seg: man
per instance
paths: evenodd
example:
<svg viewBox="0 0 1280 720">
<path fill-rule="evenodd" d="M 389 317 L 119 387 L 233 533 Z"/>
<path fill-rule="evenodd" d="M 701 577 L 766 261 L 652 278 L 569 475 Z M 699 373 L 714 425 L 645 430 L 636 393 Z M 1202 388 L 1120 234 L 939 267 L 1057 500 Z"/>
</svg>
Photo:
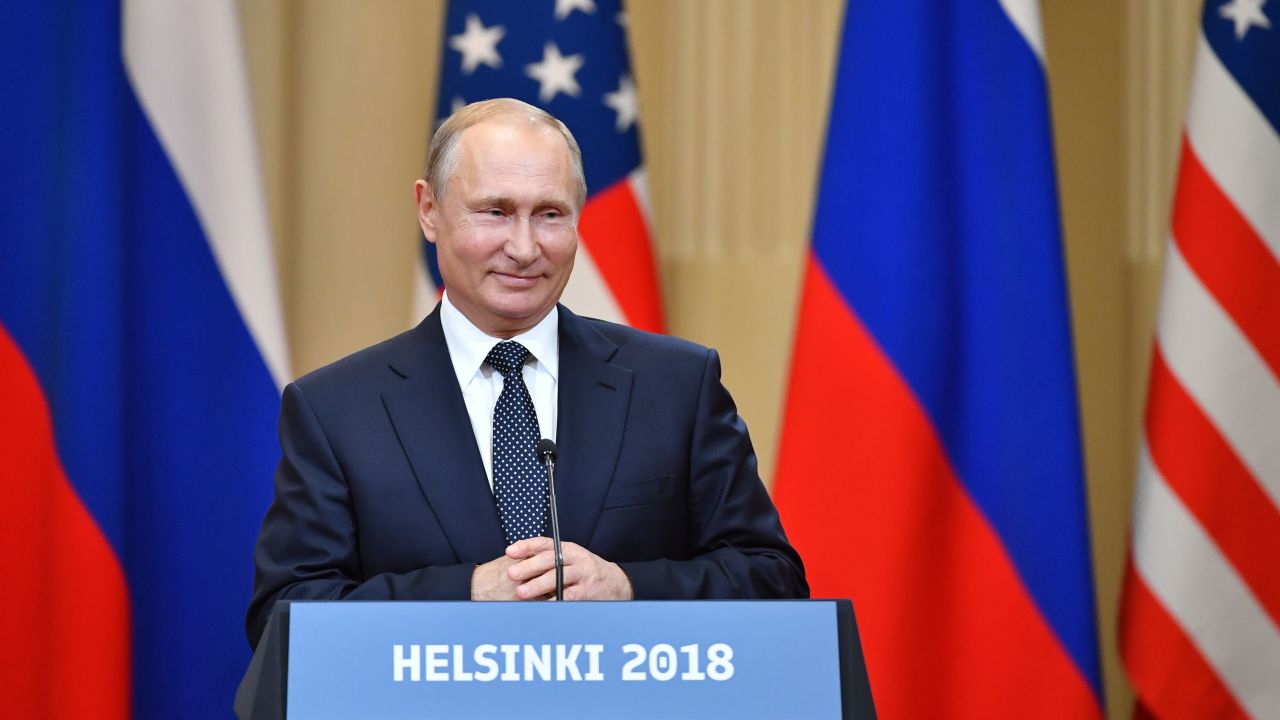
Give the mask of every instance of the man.
<svg viewBox="0 0 1280 720">
<path fill-rule="evenodd" d="M 557 491 L 563 544 L 565 599 L 807 597 L 801 561 L 784 536 L 776 511 L 761 484 L 747 431 L 720 380 L 717 354 L 694 344 L 577 316 L 557 303 L 570 275 L 577 246 L 577 222 L 586 194 L 580 151 L 568 128 L 547 113 L 513 99 L 473 103 L 449 118 L 434 136 L 425 177 L 414 186 L 424 236 L 435 244 L 447 291 L 439 306 L 417 328 L 301 378 L 285 389 L 280 426 L 283 455 L 276 477 L 276 494 L 257 541 L 255 590 L 245 625 L 255 646 L 275 602 L 281 599 L 527 600 L 548 598 L 554 590 L 554 565 L 546 523 L 546 477 L 534 451 L 540 436 L 558 441 Z"/>
</svg>

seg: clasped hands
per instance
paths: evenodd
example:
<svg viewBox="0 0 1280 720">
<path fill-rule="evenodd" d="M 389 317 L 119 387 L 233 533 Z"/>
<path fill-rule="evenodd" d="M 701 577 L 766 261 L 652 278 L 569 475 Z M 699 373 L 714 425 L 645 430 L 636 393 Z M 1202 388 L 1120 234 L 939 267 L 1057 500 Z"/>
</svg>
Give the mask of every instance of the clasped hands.
<svg viewBox="0 0 1280 720">
<path fill-rule="evenodd" d="M 544 537 L 535 537 L 519 541 L 506 548 L 504 555 L 476 567 L 471 580 L 471 596 L 473 600 L 537 600 L 555 598 L 555 563 L 552 539 Z M 629 579 L 618 565 L 607 561 L 575 543 L 561 542 L 564 561 L 564 600 L 628 600 L 634 597 Z"/>
</svg>

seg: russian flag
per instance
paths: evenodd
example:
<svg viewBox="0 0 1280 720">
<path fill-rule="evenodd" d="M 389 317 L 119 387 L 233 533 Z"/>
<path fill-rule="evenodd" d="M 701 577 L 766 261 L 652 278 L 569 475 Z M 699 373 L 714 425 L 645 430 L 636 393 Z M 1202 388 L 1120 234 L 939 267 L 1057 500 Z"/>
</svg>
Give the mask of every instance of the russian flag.
<svg viewBox="0 0 1280 720">
<path fill-rule="evenodd" d="M 789 534 L 804 557 L 814 595 L 848 597 L 855 603 L 877 706 L 888 717 L 1096 717 L 1102 714 L 1097 637 L 1070 330 L 1038 5 L 1032 0 L 906 0 L 889 5 L 851 0 L 846 12 L 775 486 Z"/>
<path fill-rule="evenodd" d="M 177 718 L 227 716 L 249 654 L 241 623 L 252 585 L 252 546 L 270 498 L 279 392 L 288 367 L 234 2 L 24 2 L 0 4 L 0 168 L 0 425 L 0 542 L 5 548 L 0 573 L 6 580 L 0 613 L 5 714 L 12 717 Z"/>
</svg>

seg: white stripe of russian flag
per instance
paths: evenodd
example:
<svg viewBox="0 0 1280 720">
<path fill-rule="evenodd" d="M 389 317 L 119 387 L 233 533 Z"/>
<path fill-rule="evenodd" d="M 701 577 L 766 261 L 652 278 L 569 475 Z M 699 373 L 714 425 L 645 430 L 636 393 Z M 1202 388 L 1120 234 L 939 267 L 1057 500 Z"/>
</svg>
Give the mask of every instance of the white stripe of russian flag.
<svg viewBox="0 0 1280 720">
<path fill-rule="evenodd" d="M 1045 62 L 1045 52 L 1039 0 L 999 0 L 1006 14 L 1036 55 L 1042 67 Z"/>
<path fill-rule="evenodd" d="M 126 0 L 123 9 L 125 67 L 141 104 L 172 163 L 201 223 L 225 281 L 277 387 L 283 389 L 291 372 L 257 153 L 247 76 L 234 3 L 227 0 L 174 2 L 169 0 Z"/>
</svg>

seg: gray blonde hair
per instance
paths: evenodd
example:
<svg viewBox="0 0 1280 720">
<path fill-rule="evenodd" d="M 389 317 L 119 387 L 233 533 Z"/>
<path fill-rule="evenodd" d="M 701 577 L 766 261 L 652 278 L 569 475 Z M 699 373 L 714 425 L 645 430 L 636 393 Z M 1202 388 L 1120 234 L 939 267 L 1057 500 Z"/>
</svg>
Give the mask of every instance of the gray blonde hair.
<svg viewBox="0 0 1280 720">
<path fill-rule="evenodd" d="M 540 124 L 558 131 L 566 141 L 570 154 L 576 187 L 577 210 L 581 211 L 585 202 L 587 191 L 580 147 L 572 134 L 564 123 L 540 108 L 512 98 L 498 98 L 472 103 L 453 113 L 438 129 L 431 140 L 427 163 L 423 177 L 439 201 L 443 199 L 449 179 L 457 167 L 459 138 L 465 129 L 486 121 L 497 119 L 515 121 L 525 120 L 533 124 Z"/>
</svg>

